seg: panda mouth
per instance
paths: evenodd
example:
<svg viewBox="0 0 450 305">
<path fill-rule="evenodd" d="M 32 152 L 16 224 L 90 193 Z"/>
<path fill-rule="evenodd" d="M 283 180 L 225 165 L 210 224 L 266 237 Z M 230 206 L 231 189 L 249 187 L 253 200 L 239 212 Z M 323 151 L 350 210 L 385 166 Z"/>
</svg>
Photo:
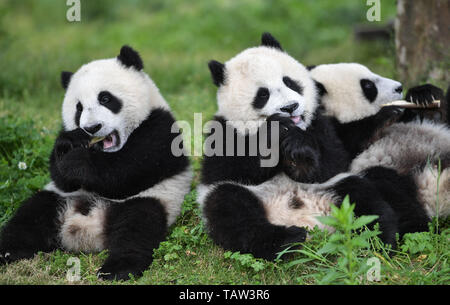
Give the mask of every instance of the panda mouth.
<svg viewBox="0 0 450 305">
<path fill-rule="evenodd" d="M 92 138 L 90 143 L 90 147 L 93 147 L 97 149 L 107 151 L 112 149 L 120 145 L 120 138 L 118 133 L 115 129 L 114 131 L 106 136 L 102 137 L 94 137 Z"/>
<path fill-rule="evenodd" d="M 103 146 L 103 150 L 109 150 L 113 148 L 118 146 L 120 143 L 120 138 L 117 131 L 115 129 L 114 131 L 105 137 L 102 142 Z"/>
<path fill-rule="evenodd" d="M 303 119 L 302 116 L 290 116 L 290 118 L 294 123 L 296 125 L 300 123 Z"/>
</svg>

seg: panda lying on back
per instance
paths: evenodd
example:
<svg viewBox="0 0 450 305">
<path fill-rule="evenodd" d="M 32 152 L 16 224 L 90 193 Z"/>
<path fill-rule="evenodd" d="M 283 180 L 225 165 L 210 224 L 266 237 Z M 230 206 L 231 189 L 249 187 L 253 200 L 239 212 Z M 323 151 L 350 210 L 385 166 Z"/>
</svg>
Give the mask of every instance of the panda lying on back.
<svg viewBox="0 0 450 305">
<path fill-rule="evenodd" d="M 414 114 L 407 110 L 403 113 L 396 107 L 380 107 L 385 103 L 402 98 L 400 83 L 377 75 L 364 66 L 352 63 L 341 63 L 320 65 L 310 70 L 312 77 L 319 83 L 322 90 L 322 106 L 324 114 L 333 118 L 339 136 L 354 158 L 350 167 L 351 172 L 357 173 L 374 166 L 381 166 L 393 169 L 402 175 L 410 176 L 413 186 L 417 191 L 417 197 L 429 217 L 436 215 L 436 205 L 439 201 L 439 215 L 445 216 L 450 214 L 450 130 L 446 124 L 423 120 L 414 119 Z M 436 119 L 445 121 L 448 104 L 441 89 L 430 85 L 423 85 L 411 89 L 407 92 L 406 99 L 419 104 L 427 104 L 436 99 L 441 100 L 442 115 Z M 390 196 L 388 191 L 385 196 Z"/>
<path fill-rule="evenodd" d="M 306 229 L 320 224 L 314 216 L 329 214 L 331 203 L 339 204 L 348 193 L 352 202 L 356 202 L 355 215 L 378 215 L 383 240 L 394 245 L 396 233 L 402 233 L 411 229 L 404 224 L 398 224 L 398 215 L 391 205 L 382 197 L 370 175 L 380 173 L 378 168 L 370 169 L 360 175 L 343 174 L 323 184 L 306 184 L 293 181 L 321 183 L 347 170 L 350 160 L 329 119 L 318 112 L 318 91 L 306 68 L 282 50 L 280 44 L 269 34 L 263 34 L 261 46 L 247 49 L 223 64 L 212 60 L 209 65 L 214 83 L 219 87 L 217 95 L 218 109 L 215 119 L 225 131 L 230 126 L 234 131 L 234 139 L 220 138 L 226 148 L 234 144 L 234 155 L 206 155 L 203 161 L 202 182 L 198 189 L 198 200 L 202 207 L 206 225 L 210 236 L 217 244 L 234 251 L 249 252 L 258 257 L 273 259 L 282 247 L 292 242 L 303 242 L 306 237 Z M 261 165 L 264 158 L 260 151 L 252 156 L 247 150 L 245 155 L 236 155 L 236 143 L 244 143 L 247 148 L 254 134 L 263 133 L 264 123 L 273 121 L 280 122 L 280 160 L 274 167 L 265 167 Z M 413 188 L 396 193 L 408 210 L 421 211 L 420 205 L 410 194 L 415 193 Z M 426 227 L 428 221 L 419 214 L 414 220 L 414 229 Z M 393 181 L 401 178 L 393 171 L 381 169 Z M 207 137 L 206 143 L 216 136 L 212 131 Z M 256 128 L 243 129 L 251 125 Z"/>
<path fill-rule="evenodd" d="M 402 86 L 400 82 L 383 77 L 372 72 L 365 66 L 355 63 L 340 63 L 336 64 L 325 64 L 307 67 L 320 89 L 321 99 L 321 106 L 324 115 L 331 117 L 339 136 L 352 158 L 362 151 L 380 130 L 396 121 L 401 121 L 405 122 L 414 120 L 415 116 L 414 110 L 408 109 L 404 111 L 397 107 L 382 107 L 383 104 L 402 99 Z M 444 101 L 442 90 L 431 85 L 422 85 L 409 90 L 406 95 L 406 99 L 418 104 L 428 104 L 434 99 L 442 100 L 441 106 L 442 116 L 435 120 L 440 121 L 446 121 L 446 111 L 447 105 Z M 426 110 L 422 109 L 417 117 L 423 114 Z M 439 111 L 434 114 L 440 115 Z"/>
<path fill-rule="evenodd" d="M 98 274 L 105 279 L 127 279 L 130 273 L 138 277 L 151 263 L 153 251 L 165 237 L 168 226 L 172 224 L 179 213 L 184 196 L 190 190 L 191 172 L 186 156 L 175 157 L 171 151 L 171 142 L 178 135 L 170 130 L 175 121 L 166 102 L 155 85 L 143 70 L 142 61 L 137 52 L 125 45 L 116 58 L 97 60 L 84 65 L 75 73 L 62 72 L 62 83 L 66 90 L 62 110 L 64 128 L 57 138 L 50 159 L 50 169 L 52 182 L 21 205 L 13 217 L 3 228 L 0 241 L 0 264 L 31 257 L 39 251 L 51 251 L 58 248 L 70 251 L 94 251 L 109 250 L 109 256 Z M 93 139 L 102 140 L 92 145 Z"/>
</svg>

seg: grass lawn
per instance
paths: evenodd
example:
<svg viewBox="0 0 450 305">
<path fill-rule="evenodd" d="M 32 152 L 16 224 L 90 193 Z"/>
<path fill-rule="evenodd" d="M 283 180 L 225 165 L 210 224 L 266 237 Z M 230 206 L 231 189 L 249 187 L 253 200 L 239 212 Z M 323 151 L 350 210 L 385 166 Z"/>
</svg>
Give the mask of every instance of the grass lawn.
<svg viewBox="0 0 450 305">
<path fill-rule="evenodd" d="M 375 72 L 391 78 L 396 78 L 393 42 L 356 43 L 353 38 L 353 25 L 364 23 L 367 8 L 364 1 L 312 1 L 283 0 L 199 1 L 165 0 L 147 1 L 81 1 L 81 22 L 67 22 L 65 1 L 38 0 L 32 1 L 2 0 L 0 4 L 0 226 L 6 222 L 22 201 L 49 181 L 48 158 L 56 135 L 61 125 L 61 104 L 64 93 L 59 81 L 61 70 L 74 71 L 90 60 L 117 56 L 122 44 L 129 44 L 140 52 L 147 72 L 158 86 L 173 110 L 177 119 L 193 123 L 194 112 L 202 112 L 205 123 L 216 111 L 215 92 L 206 63 L 211 59 L 225 61 L 243 49 L 258 44 L 262 31 L 269 31 L 280 40 L 285 50 L 304 64 L 356 61 L 368 66 Z M 191 157 L 196 174 L 191 193 L 186 196 L 182 214 L 171 229 L 168 237 L 154 253 L 154 262 L 141 278 L 120 283 L 127 284 L 290 284 L 345 283 L 390 284 L 450 284 L 448 219 L 435 222 L 430 232 L 410 234 L 401 242 L 397 255 L 390 257 L 376 238 L 364 235 L 345 235 L 346 226 L 340 231 L 344 239 L 331 250 L 332 239 L 324 232 L 314 231 L 302 250 L 276 262 L 263 261 L 248 255 L 226 252 L 214 245 L 205 233 L 195 199 L 200 165 L 200 157 Z M 66 284 L 67 260 L 74 255 L 81 260 L 81 284 L 106 284 L 95 277 L 107 254 L 74 254 L 58 251 L 48 254 L 40 253 L 35 258 L 0 267 L 0 284 Z M 369 258 L 376 258 L 381 267 L 380 282 L 369 282 L 365 275 Z M 382 1 L 382 24 L 395 15 L 395 1 Z M 18 162 L 26 162 L 26 170 L 19 170 Z M 441 234 L 432 233 L 438 224 Z M 339 210 L 337 215 L 351 211 Z M 351 241 L 363 240 L 360 245 Z"/>
</svg>

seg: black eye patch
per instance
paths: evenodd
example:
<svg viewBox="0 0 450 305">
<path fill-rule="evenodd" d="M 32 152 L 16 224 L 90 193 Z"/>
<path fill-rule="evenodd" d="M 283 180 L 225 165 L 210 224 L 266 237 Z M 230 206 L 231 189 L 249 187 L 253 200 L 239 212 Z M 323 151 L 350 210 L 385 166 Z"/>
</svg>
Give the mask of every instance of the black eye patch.
<svg viewBox="0 0 450 305">
<path fill-rule="evenodd" d="M 290 78 L 291 77 L 286 76 L 282 78 L 284 84 L 290 89 L 296 92 L 301 95 L 303 94 L 303 87 L 295 81 Z"/>
<path fill-rule="evenodd" d="M 83 107 L 81 103 L 82 102 L 78 102 L 76 106 L 75 121 L 76 126 L 79 127 L 80 125 L 80 119 L 83 109 Z"/>
<path fill-rule="evenodd" d="M 374 82 L 371 81 L 367 79 L 362 79 L 360 82 L 361 87 L 363 92 L 365 96 L 371 103 L 374 102 L 377 96 L 378 92 L 377 88 Z"/>
<path fill-rule="evenodd" d="M 121 109 L 122 107 L 122 102 L 108 91 L 103 91 L 99 93 L 98 98 L 99 103 L 103 106 L 107 108 L 114 113 L 118 113 Z"/>
<path fill-rule="evenodd" d="M 260 87 L 257 92 L 252 103 L 253 107 L 259 109 L 263 108 L 266 104 L 269 99 L 270 95 L 270 93 L 268 89 L 263 87 Z"/>
</svg>

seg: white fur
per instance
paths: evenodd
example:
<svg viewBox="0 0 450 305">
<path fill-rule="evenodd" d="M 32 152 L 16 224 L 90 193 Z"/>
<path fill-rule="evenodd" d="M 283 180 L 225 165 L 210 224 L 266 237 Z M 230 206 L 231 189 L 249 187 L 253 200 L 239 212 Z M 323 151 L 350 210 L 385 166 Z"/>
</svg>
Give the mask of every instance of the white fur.
<svg viewBox="0 0 450 305">
<path fill-rule="evenodd" d="M 242 135 L 248 132 L 253 133 L 265 120 L 270 115 L 281 112 L 279 108 L 298 102 L 299 106 L 292 116 L 304 115 L 304 121 L 300 127 L 305 128 L 310 124 L 317 106 L 316 88 L 306 68 L 286 53 L 274 48 L 262 46 L 247 49 L 237 55 L 225 63 L 225 84 L 221 85 L 217 92 L 218 110 L 217 115 L 224 116 Z M 259 87 L 269 88 L 270 99 L 262 109 L 256 109 L 251 105 Z M 303 88 L 303 94 L 301 95 L 287 87 L 282 80 L 285 75 L 300 83 Z M 250 124 L 244 128 L 239 124 L 233 124 L 233 122 L 257 122 L 257 124 Z"/>
<path fill-rule="evenodd" d="M 381 105 L 396 100 L 401 99 L 402 95 L 394 90 L 402 85 L 400 82 L 382 77 L 372 72 L 365 66 L 355 63 L 339 63 L 337 64 L 328 64 L 320 65 L 311 70 L 311 74 L 314 79 L 324 85 L 327 91 L 322 100 L 322 104 L 325 108 L 325 114 L 335 117 L 342 123 L 358 120 L 372 115 L 376 113 L 381 109 Z M 375 83 L 378 93 L 375 100 L 371 103 L 366 98 L 359 82 L 363 79 L 368 79 Z"/>
<path fill-rule="evenodd" d="M 378 139 L 354 159 L 350 167 L 351 172 L 357 174 L 372 166 L 382 166 L 394 169 L 401 174 L 412 174 L 418 188 L 419 199 L 422 203 L 429 216 L 435 215 L 439 206 L 440 216 L 447 216 L 450 212 L 450 195 L 449 170 L 447 169 L 442 173 L 438 191 L 438 169 L 424 165 L 428 160 L 433 165 L 442 156 L 450 156 L 450 131 L 447 126 L 426 121 L 422 123 L 416 121 L 408 123 L 396 123 L 384 129 L 377 135 Z M 373 73 L 364 66 L 357 64 L 342 63 L 342 64 L 319 65 L 310 72 L 313 78 L 322 83 L 328 92 L 321 100 L 327 114 L 335 117 L 342 123 L 354 121 L 367 117 L 376 113 L 381 109 L 381 105 L 401 97 L 395 90 L 401 83 L 389 79 L 383 78 Z M 378 92 L 376 100 L 371 104 L 365 97 L 360 84 L 360 79 L 370 79 L 377 85 Z"/>
<path fill-rule="evenodd" d="M 87 252 L 94 251 L 98 252 L 105 249 L 105 241 L 104 230 L 106 210 L 109 204 L 108 202 L 98 197 L 92 196 L 88 199 L 93 204 L 87 216 L 75 211 L 75 206 L 77 201 L 77 197 L 69 197 L 65 198 L 65 204 L 59 212 L 58 219 L 60 226 L 59 236 L 61 245 L 65 250 L 76 252 L 83 251 Z"/>
<path fill-rule="evenodd" d="M 367 149 L 355 158 L 350 167 L 352 172 L 357 173 L 372 166 L 376 166 L 380 165 L 394 169 L 401 174 L 405 174 L 412 173 L 418 188 L 419 199 L 429 216 L 437 215 L 438 211 L 440 216 L 446 216 L 450 215 L 450 168 L 444 169 L 440 175 L 438 169 L 435 165 L 439 160 L 440 156 L 450 156 L 450 131 L 446 125 L 425 121 L 421 124 L 415 122 L 407 123 L 396 123 L 385 129 L 382 133 L 380 139 L 375 142 Z"/>
<path fill-rule="evenodd" d="M 375 142 L 354 159 L 350 167 L 352 172 L 358 172 L 372 166 L 379 165 L 395 169 L 402 174 L 411 172 L 415 167 L 423 165 L 428 159 L 437 160 L 437 157 L 450 153 L 450 130 L 444 125 L 425 121 L 421 124 L 413 122 L 409 123 L 396 123 L 384 129 L 380 135 L 380 139 Z"/>
<path fill-rule="evenodd" d="M 75 121 L 76 106 L 79 101 L 83 106 L 83 111 L 80 118 L 80 128 L 101 124 L 103 127 L 94 136 L 106 136 L 115 130 L 119 133 L 120 145 L 108 151 L 111 152 L 120 150 L 133 130 L 139 126 L 141 122 L 145 120 L 153 108 L 169 108 L 166 102 L 153 82 L 145 72 L 136 70 L 132 67 L 128 68 L 121 64 L 117 58 L 96 60 L 84 65 L 72 76 L 63 101 L 62 114 L 65 130 L 72 130 L 77 128 Z M 98 102 L 98 94 L 102 91 L 108 91 L 122 101 L 122 108 L 119 113 L 115 114 Z"/>
<path fill-rule="evenodd" d="M 192 171 L 189 166 L 186 170 L 176 175 L 166 179 L 146 190 L 141 192 L 137 195 L 130 198 L 139 197 L 153 197 L 159 199 L 164 207 L 167 214 L 168 226 L 172 225 L 175 221 L 181 210 L 181 206 L 184 199 L 185 195 L 189 193 L 192 179 Z"/>
<path fill-rule="evenodd" d="M 284 174 L 280 174 L 272 179 L 259 185 L 253 186 L 244 185 L 233 182 L 222 182 L 211 185 L 199 185 L 197 189 L 198 196 L 197 199 L 202 209 L 205 203 L 205 199 L 221 184 L 236 184 L 247 189 L 260 199 L 266 212 L 269 222 L 278 225 L 305 227 L 312 230 L 316 225 L 320 228 L 326 228 L 331 231 L 333 230 L 319 222 L 316 216 L 328 216 L 331 210 L 331 205 L 339 203 L 338 196 L 331 191 L 327 186 L 319 187 L 313 184 L 302 184 L 294 181 Z M 304 204 L 298 208 L 294 208 L 290 204 L 295 198 Z"/>
</svg>

